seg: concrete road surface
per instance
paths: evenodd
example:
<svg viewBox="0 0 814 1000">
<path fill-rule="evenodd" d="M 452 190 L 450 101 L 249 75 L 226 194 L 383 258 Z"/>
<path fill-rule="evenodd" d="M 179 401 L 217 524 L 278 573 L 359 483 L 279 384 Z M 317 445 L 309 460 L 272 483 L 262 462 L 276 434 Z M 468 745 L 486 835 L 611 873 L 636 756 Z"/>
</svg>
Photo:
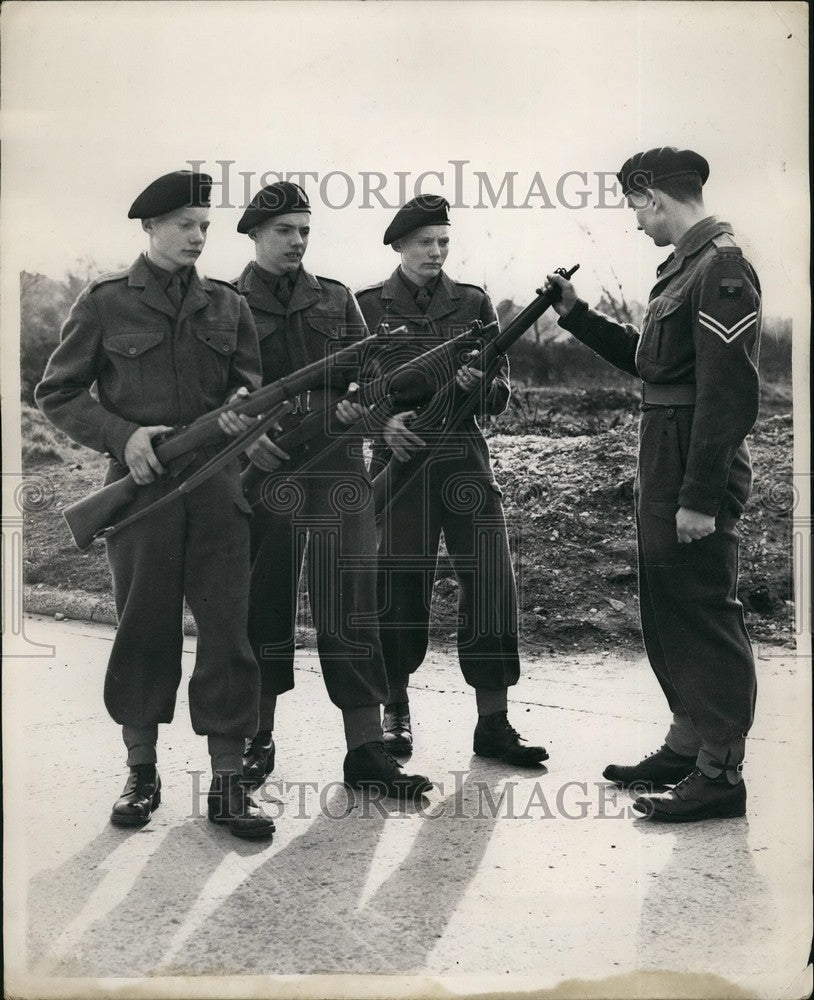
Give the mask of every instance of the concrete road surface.
<svg viewBox="0 0 814 1000">
<path fill-rule="evenodd" d="M 112 827 L 107 818 L 126 774 L 119 733 L 102 708 L 102 677 L 113 632 L 105 627 L 28 618 L 24 635 L 10 638 L 4 669 L 4 739 L 6 840 L 6 996 L 351 997 L 535 994 L 562 997 L 803 997 L 812 989 L 805 969 L 811 937 L 810 661 L 771 649 L 759 651 L 759 702 L 747 763 L 748 817 L 674 827 L 632 818 L 629 794 L 616 791 L 600 778 L 608 761 L 631 762 L 659 746 L 667 721 L 661 695 L 644 659 L 597 654 L 525 660 L 521 683 L 512 691 L 510 718 L 522 734 L 549 747 L 550 761 L 536 772 L 514 770 L 471 755 L 475 697 L 462 681 L 452 649 L 433 653 L 417 676 L 412 698 L 417 750 L 409 766 L 432 776 L 437 788 L 413 808 L 352 794 L 341 785 L 343 745 L 340 715 L 327 699 L 314 651 L 300 651 L 296 687 L 278 705 L 278 766 L 264 792 L 264 806 L 278 818 L 274 842 L 243 842 L 205 820 L 206 742 L 191 732 L 185 690 L 195 644 L 189 639 L 176 720 L 161 730 L 159 754 L 165 796 L 150 825 L 134 830 Z"/>
</svg>

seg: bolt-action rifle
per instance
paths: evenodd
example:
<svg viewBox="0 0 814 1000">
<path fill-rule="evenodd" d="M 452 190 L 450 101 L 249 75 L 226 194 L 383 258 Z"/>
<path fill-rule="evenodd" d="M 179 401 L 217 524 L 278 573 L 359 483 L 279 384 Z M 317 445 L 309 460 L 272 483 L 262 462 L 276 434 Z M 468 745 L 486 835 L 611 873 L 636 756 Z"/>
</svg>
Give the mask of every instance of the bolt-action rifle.
<svg viewBox="0 0 814 1000">
<path fill-rule="evenodd" d="M 422 432 L 433 432 L 432 447 L 421 450 L 404 463 L 392 457 L 385 468 L 373 480 L 377 516 L 381 515 L 404 491 L 432 455 L 437 453 L 466 419 L 478 411 L 486 391 L 500 369 L 504 354 L 543 314 L 548 308 L 561 298 L 561 290 L 558 285 L 550 284 L 543 289 L 538 289 L 534 300 L 528 305 L 497 335 L 487 336 L 490 327 L 482 328 L 477 320 L 471 328 L 469 335 L 481 333 L 481 343 L 460 360 L 484 373 L 479 385 L 471 390 L 462 390 L 455 380 L 455 372 L 447 373 L 446 385 L 437 385 L 434 394 L 409 425 L 410 429 L 420 436 Z M 426 380 L 431 382 L 432 367 L 426 364 L 429 354 L 416 358 L 414 380 L 418 373 L 423 373 Z M 579 267 L 578 263 L 568 271 L 560 267 L 554 272 L 569 280 Z M 411 367 L 407 364 L 392 375 L 397 380 L 400 372 Z M 465 342 L 468 336 L 465 332 L 457 340 Z"/>
<path fill-rule="evenodd" d="M 154 439 L 154 451 L 162 465 L 183 462 L 184 457 L 204 447 L 219 446 L 217 454 L 176 487 L 154 503 L 127 514 L 127 509 L 137 497 L 140 488 L 130 473 L 67 507 L 63 514 L 79 549 L 87 549 L 94 540 L 107 538 L 198 486 L 279 422 L 280 417 L 291 409 L 291 400 L 301 392 L 325 386 L 332 372 L 346 368 L 357 369 L 365 349 L 377 340 L 372 336 L 351 344 L 242 398 L 238 397 L 192 422 Z M 239 436 L 229 437 L 218 426 L 218 417 L 226 411 L 257 418 L 253 424 Z"/>
</svg>

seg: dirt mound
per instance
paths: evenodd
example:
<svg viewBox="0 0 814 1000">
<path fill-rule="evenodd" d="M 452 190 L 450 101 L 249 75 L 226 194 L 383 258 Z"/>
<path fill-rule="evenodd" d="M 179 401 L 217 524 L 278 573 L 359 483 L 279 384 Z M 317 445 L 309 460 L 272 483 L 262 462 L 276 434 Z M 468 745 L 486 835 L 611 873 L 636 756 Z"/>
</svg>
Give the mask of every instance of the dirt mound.
<svg viewBox="0 0 814 1000">
<path fill-rule="evenodd" d="M 541 651 L 640 646 L 633 502 L 636 444 L 636 397 L 624 390 L 560 390 L 544 392 L 552 418 L 560 423 L 556 436 L 539 433 L 505 433 L 505 417 L 488 429 L 497 478 L 503 489 L 507 522 L 517 574 L 522 642 Z M 25 408 L 24 457 L 29 500 L 25 510 L 25 581 L 29 590 L 65 591 L 74 597 L 84 591 L 95 602 L 110 592 L 110 579 L 103 546 L 97 543 L 86 554 L 76 551 L 60 512 L 68 504 L 98 487 L 104 475 L 104 460 L 53 431 L 36 410 Z M 794 497 L 792 486 L 792 421 L 789 412 L 761 418 L 749 439 L 755 471 L 755 489 L 742 521 L 743 542 L 740 589 L 751 634 L 757 640 L 791 642 L 793 633 L 791 532 Z M 457 613 L 457 583 L 446 555 L 441 554 L 434 592 L 434 639 L 444 641 L 454 639 Z M 305 608 L 297 620 L 304 625 L 309 620 Z"/>
<path fill-rule="evenodd" d="M 640 643 L 633 494 L 637 425 L 633 412 L 616 411 L 621 416 L 613 428 L 591 435 L 553 438 L 535 435 L 492 434 L 490 442 L 497 479 L 503 487 L 507 524 L 517 567 L 521 641 L 555 650 L 567 646 L 583 649 Z M 791 559 L 792 457 L 792 423 L 790 413 L 761 419 L 750 438 L 755 475 L 753 495 L 741 523 L 743 539 L 739 593 L 745 607 L 750 634 L 757 640 L 791 642 L 793 635 L 793 592 Z M 445 556 L 440 563 L 435 595 L 439 634 L 449 639 L 455 620 L 456 587 L 451 586 L 452 570 Z"/>
</svg>

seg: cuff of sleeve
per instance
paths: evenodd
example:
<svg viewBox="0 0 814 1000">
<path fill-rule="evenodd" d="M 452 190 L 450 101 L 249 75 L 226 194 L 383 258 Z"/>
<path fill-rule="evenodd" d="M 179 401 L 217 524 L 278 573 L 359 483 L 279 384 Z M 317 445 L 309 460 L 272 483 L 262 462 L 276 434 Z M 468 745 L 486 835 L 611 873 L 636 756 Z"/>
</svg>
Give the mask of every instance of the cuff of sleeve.
<svg viewBox="0 0 814 1000">
<path fill-rule="evenodd" d="M 723 499 L 723 494 L 710 489 L 708 485 L 692 480 L 685 479 L 680 490 L 678 498 L 679 506 L 705 514 L 713 517 L 718 515 Z"/>
<path fill-rule="evenodd" d="M 578 328 L 583 316 L 588 312 L 589 308 L 588 304 L 583 300 L 578 298 L 571 310 L 564 316 L 559 318 L 558 325 L 571 333 Z"/>
<path fill-rule="evenodd" d="M 124 452 L 127 442 L 140 425 L 115 416 L 111 414 L 105 424 L 104 433 L 104 440 L 106 449 L 120 464 L 125 465 Z"/>
<path fill-rule="evenodd" d="M 501 386 L 493 383 L 487 395 L 483 409 L 483 415 L 497 416 L 503 413 L 507 409 L 510 396 L 510 389 L 506 386 Z"/>
</svg>

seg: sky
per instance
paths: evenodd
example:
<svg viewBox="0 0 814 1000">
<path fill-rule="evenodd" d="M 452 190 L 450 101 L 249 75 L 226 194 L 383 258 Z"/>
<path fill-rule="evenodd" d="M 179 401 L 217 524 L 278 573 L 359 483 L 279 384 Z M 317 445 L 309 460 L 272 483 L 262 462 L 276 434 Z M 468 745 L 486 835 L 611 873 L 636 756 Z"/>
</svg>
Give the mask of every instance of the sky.
<svg viewBox="0 0 814 1000">
<path fill-rule="evenodd" d="M 422 190 L 444 194 L 453 202 L 452 248 L 446 269 L 452 277 L 487 286 L 495 299 L 529 300 L 549 269 L 581 262 L 578 290 L 593 301 L 604 284 L 644 301 L 665 252 L 639 233 L 612 184 L 612 175 L 632 152 L 661 145 L 695 148 L 712 164 L 705 197 L 710 211 L 729 220 L 762 278 L 767 314 L 805 315 L 808 291 L 807 12 L 803 3 L 651 2 L 293 2 L 31 3 L 10 1 L 2 5 L 2 105 L 3 115 L 2 252 L 5 279 L 23 269 L 59 277 L 83 258 L 106 270 L 128 265 L 145 245 L 140 225 L 126 218 L 131 201 L 152 178 L 196 161 L 226 187 L 216 186 L 209 241 L 198 267 L 214 277 L 233 278 L 251 256 L 252 244 L 235 230 L 247 194 L 256 193 L 265 171 L 311 172 L 303 181 L 313 204 L 311 244 L 304 265 L 356 288 L 384 278 L 398 261 L 380 240 L 398 202 L 400 177 L 409 198 L 421 171 L 441 171 L 425 178 Z M 364 191 L 364 174 L 383 174 L 384 207 Z M 514 201 L 505 188 L 493 207 L 478 173 L 498 192 L 505 176 L 513 173 Z"/>
</svg>

